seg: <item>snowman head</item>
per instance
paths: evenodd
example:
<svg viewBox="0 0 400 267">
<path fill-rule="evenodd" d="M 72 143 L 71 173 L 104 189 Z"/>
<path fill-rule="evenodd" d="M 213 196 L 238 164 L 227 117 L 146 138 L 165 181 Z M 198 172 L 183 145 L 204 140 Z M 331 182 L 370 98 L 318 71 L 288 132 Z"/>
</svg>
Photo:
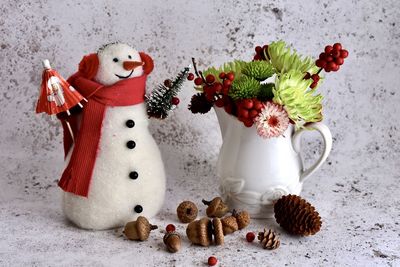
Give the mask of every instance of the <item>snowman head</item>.
<svg viewBox="0 0 400 267">
<path fill-rule="evenodd" d="M 100 48 L 96 54 L 91 54 L 84 57 L 79 65 L 79 71 L 81 75 L 88 79 L 93 80 L 104 85 L 111 85 L 122 80 L 140 76 L 144 74 L 149 74 L 153 69 L 153 60 L 146 54 L 138 51 L 126 44 L 120 43 L 111 43 Z"/>
</svg>

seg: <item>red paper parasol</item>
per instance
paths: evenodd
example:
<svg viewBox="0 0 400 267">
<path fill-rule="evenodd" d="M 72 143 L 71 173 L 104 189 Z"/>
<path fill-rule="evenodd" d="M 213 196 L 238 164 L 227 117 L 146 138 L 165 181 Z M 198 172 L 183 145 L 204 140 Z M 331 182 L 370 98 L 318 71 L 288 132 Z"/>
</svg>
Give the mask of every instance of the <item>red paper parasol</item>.
<svg viewBox="0 0 400 267">
<path fill-rule="evenodd" d="M 80 102 L 83 100 L 87 102 L 87 100 L 77 91 L 62 77 L 54 70 L 50 66 L 49 60 L 45 59 L 43 63 L 44 70 L 42 76 L 42 81 L 40 91 L 40 95 L 37 104 L 36 109 L 36 113 L 40 113 L 44 112 L 50 115 L 54 115 L 62 112 L 66 112 L 70 116 L 70 109 L 77 105 L 78 105 L 82 108 L 83 107 Z M 73 133 L 67 120 L 66 122 L 70 130 L 71 135 L 73 138 Z"/>
</svg>

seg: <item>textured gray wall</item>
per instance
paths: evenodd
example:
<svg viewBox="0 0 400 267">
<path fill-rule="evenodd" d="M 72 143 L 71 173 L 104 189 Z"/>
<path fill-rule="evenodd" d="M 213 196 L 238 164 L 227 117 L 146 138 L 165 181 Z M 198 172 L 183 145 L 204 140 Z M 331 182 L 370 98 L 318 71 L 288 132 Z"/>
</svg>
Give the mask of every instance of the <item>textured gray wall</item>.
<svg viewBox="0 0 400 267">
<path fill-rule="evenodd" d="M 350 1 L 346 0 L 298 1 L 208 1 L 204 0 L 192 1 L 127 1 L 2 1 L 0 8 L 0 166 L 3 171 L 0 177 L 0 198 L 3 214 L 10 215 L 18 208 L 22 214 L 25 209 L 15 205 L 28 202 L 44 207 L 53 205 L 57 218 L 61 215 L 57 206 L 59 191 L 54 180 L 58 179 L 63 163 L 62 134 L 58 121 L 34 113 L 42 69 L 40 61 L 48 57 L 53 65 L 64 77 L 72 74 L 83 55 L 94 51 L 103 44 L 119 40 L 130 43 L 138 49 L 148 52 L 154 58 L 156 65 L 149 82 L 149 89 L 188 64 L 192 56 L 197 57 L 201 67 L 220 64 L 233 59 L 251 59 L 254 45 L 262 44 L 278 39 L 284 39 L 303 54 L 317 56 L 325 45 L 340 41 L 351 53 L 339 73 L 328 74 L 324 84 L 320 89 L 325 96 L 324 121 L 331 129 L 334 139 L 333 150 L 326 164 L 305 186 L 304 194 L 318 204 L 328 221 L 339 216 L 337 223 L 345 224 L 335 240 L 347 248 L 369 239 L 376 246 L 379 238 L 369 238 L 367 233 L 352 234 L 365 224 L 371 225 L 385 221 L 388 233 L 400 228 L 392 222 L 399 214 L 400 200 L 397 193 L 399 176 L 400 136 L 398 129 L 400 109 L 400 94 L 398 90 L 400 33 L 400 2 L 396 0 Z M 179 199 L 191 196 L 215 195 L 216 182 L 213 176 L 218 149 L 221 143 L 215 115 L 194 116 L 185 108 L 194 90 L 187 83 L 181 95 L 181 105 L 169 120 L 162 122 L 154 121 L 151 127 L 165 158 L 169 182 L 168 201 L 165 206 L 167 211 L 175 209 Z M 310 134 L 304 145 L 310 144 L 304 155 L 309 162 L 319 150 L 320 141 L 315 141 L 314 134 Z M 358 248 L 365 258 L 376 256 L 366 244 Z M 327 222 L 328 230 L 338 226 Z M 395 194 L 389 202 L 385 195 Z M 351 244 L 341 241 L 340 235 Z M 332 210 L 343 212 L 332 215 Z M 34 209 L 28 203 L 26 210 Z"/>
</svg>

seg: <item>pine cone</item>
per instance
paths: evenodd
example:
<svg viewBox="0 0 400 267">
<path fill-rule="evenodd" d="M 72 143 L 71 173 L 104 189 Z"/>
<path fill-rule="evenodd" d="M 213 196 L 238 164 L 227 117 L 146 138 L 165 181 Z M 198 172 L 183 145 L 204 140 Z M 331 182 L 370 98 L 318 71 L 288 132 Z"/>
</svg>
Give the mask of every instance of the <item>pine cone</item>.
<svg viewBox="0 0 400 267">
<path fill-rule="evenodd" d="M 197 94 L 192 96 L 191 101 L 189 107 L 189 111 L 190 109 L 192 113 L 199 113 L 204 114 L 211 110 L 212 105 L 206 98 L 204 93 L 199 93 Z"/>
<path fill-rule="evenodd" d="M 264 249 L 272 250 L 277 248 L 280 246 L 280 242 L 279 238 L 276 234 L 275 232 L 270 229 L 268 231 L 265 229 L 264 228 L 264 232 L 259 232 L 258 237 L 258 239 L 262 245 Z"/>
<path fill-rule="evenodd" d="M 306 236 L 313 235 L 319 231 L 322 223 L 319 214 L 312 205 L 305 200 L 298 196 L 294 195 L 289 195 L 281 197 L 275 204 L 274 209 L 275 217 L 278 224 L 287 231 L 292 234 Z"/>
</svg>

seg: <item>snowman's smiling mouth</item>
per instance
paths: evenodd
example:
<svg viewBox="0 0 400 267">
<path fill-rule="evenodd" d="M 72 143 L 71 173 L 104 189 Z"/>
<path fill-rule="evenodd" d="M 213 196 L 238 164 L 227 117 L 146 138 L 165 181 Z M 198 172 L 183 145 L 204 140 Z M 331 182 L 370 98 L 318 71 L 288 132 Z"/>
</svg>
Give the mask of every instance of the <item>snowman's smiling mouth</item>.
<svg viewBox="0 0 400 267">
<path fill-rule="evenodd" d="M 116 74 L 115 74 L 118 78 L 122 79 L 126 79 L 130 77 L 134 71 L 135 70 L 132 70 L 129 75 L 125 76 L 120 75 Z"/>
</svg>

